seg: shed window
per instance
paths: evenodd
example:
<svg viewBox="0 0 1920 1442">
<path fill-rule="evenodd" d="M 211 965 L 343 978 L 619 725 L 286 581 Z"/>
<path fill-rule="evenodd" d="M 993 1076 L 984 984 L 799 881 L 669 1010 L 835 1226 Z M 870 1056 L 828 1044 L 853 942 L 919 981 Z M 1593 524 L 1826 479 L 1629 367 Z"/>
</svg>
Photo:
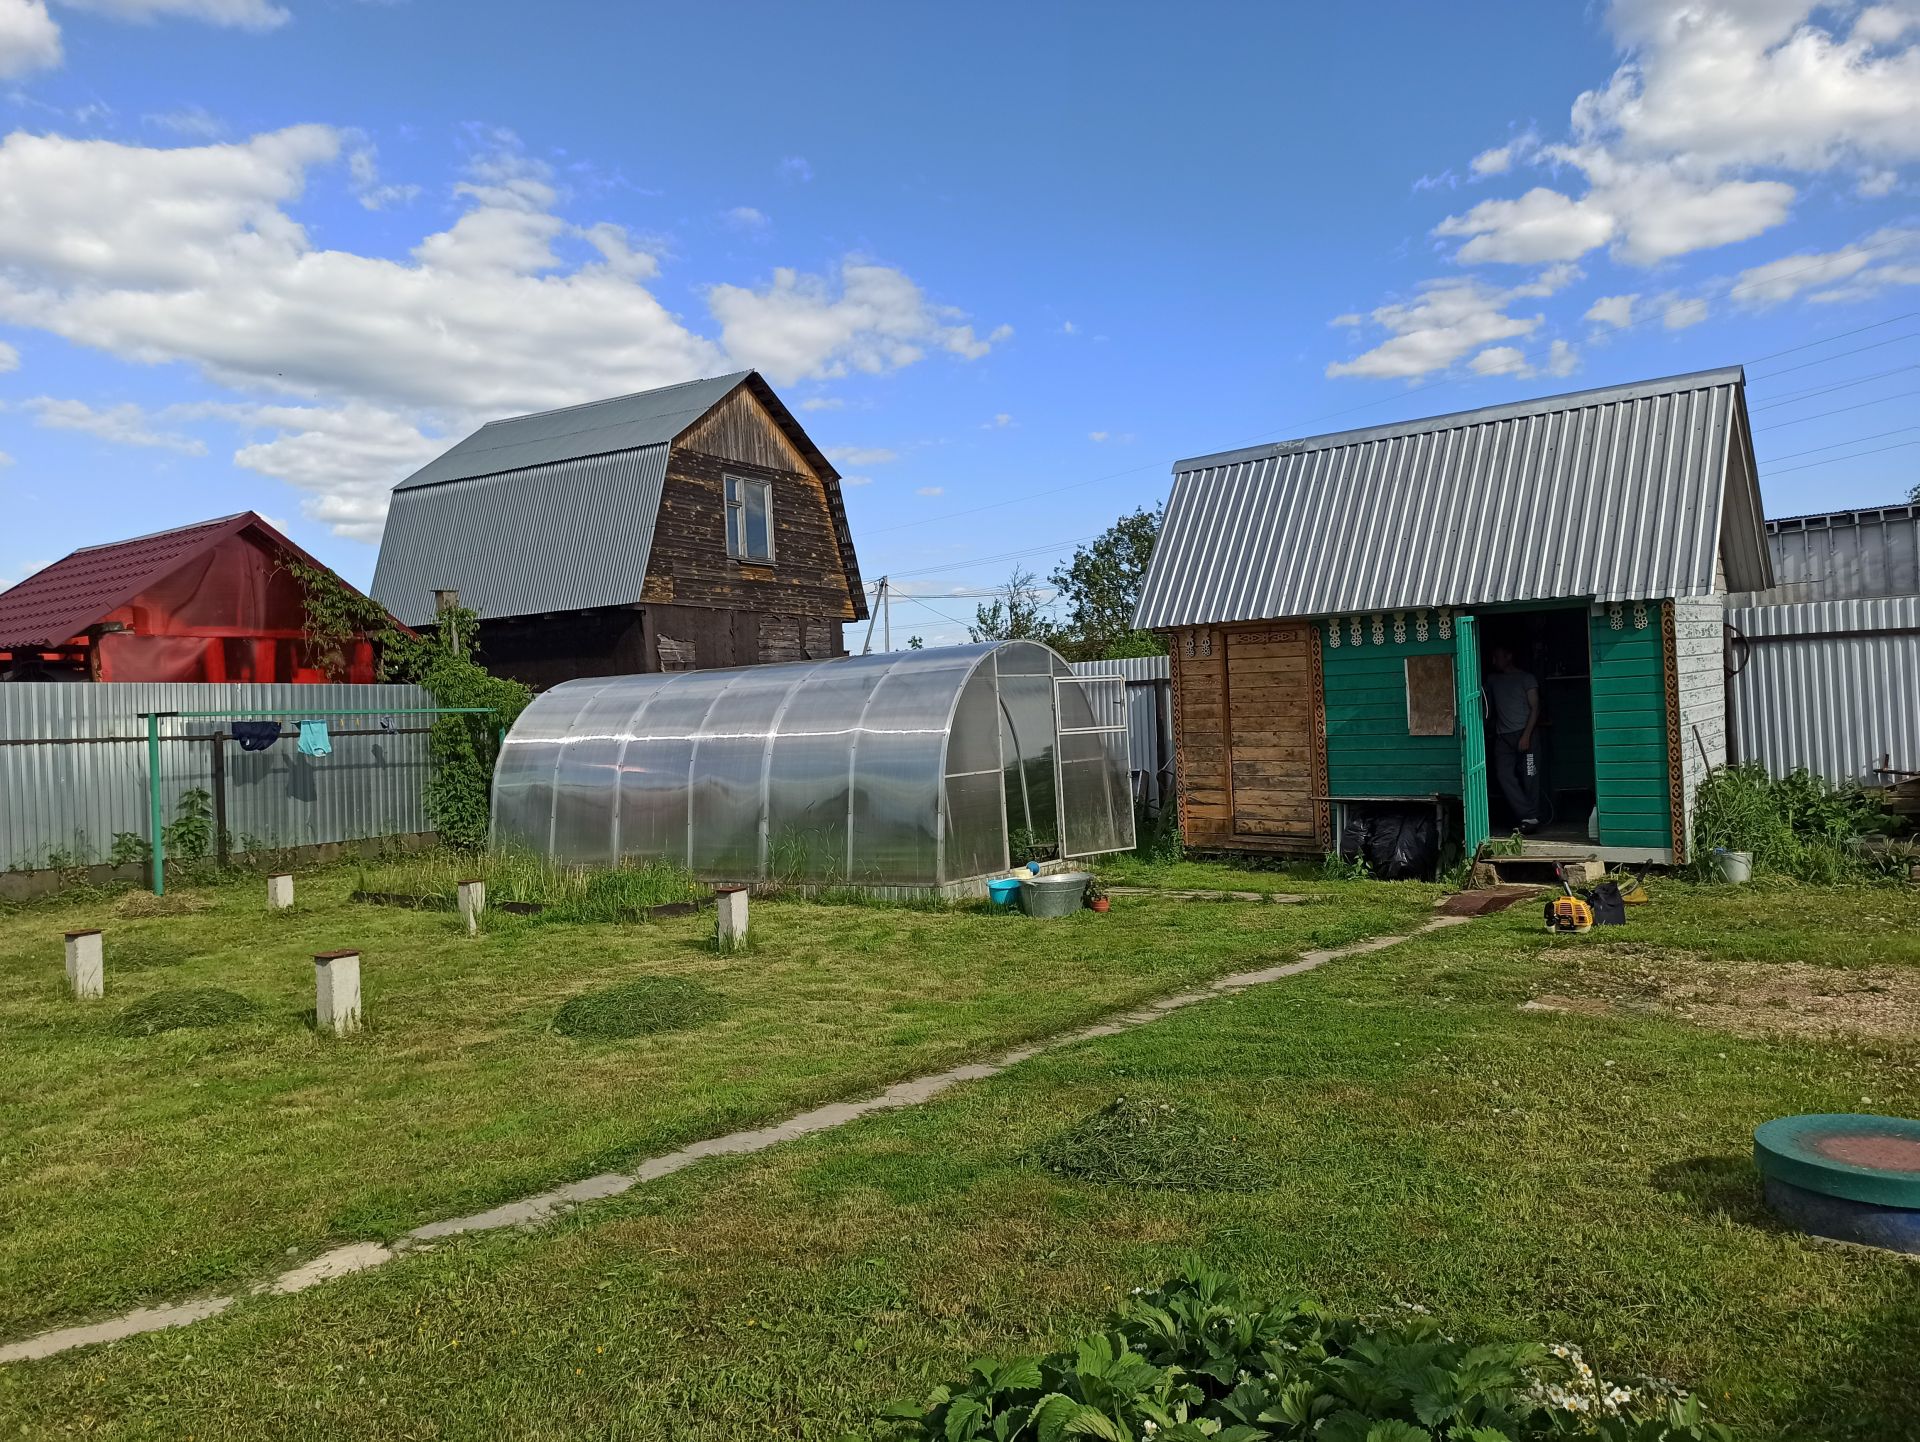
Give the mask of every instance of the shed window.
<svg viewBox="0 0 1920 1442">
<path fill-rule="evenodd" d="M 725 482 L 728 554 L 738 560 L 766 563 L 773 559 L 771 516 L 771 482 L 727 475 Z"/>
</svg>

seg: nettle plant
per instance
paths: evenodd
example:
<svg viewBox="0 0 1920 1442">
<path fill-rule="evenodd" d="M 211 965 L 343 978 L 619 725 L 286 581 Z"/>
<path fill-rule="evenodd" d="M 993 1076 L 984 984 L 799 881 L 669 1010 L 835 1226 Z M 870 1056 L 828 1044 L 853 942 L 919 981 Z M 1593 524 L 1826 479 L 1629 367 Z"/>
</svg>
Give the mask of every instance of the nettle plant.
<svg viewBox="0 0 1920 1442">
<path fill-rule="evenodd" d="M 1572 1347 L 1521 1343 L 1470 1344 L 1447 1337 L 1433 1319 L 1417 1312 L 1385 1321 L 1338 1316 L 1305 1297 L 1253 1306 L 1221 1275 L 1197 1272 L 1134 1296 L 1101 1331 L 1058 1353 L 1001 1363 L 977 1362 L 964 1384 L 937 1387 L 925 1403 L 891 1410 L 903 1438 L 1051 1442 L 1089 1437 L 1114 1442 L 1254 1442 L 1260 1439 L 1313 1439 L 1317 1442 L 1528 1442 L 1566 1437 L 1621 1442 L 1732 1442 L 1728 1429 L 1707 1420 L 1700 1402 L 1669 1383 L 1641 1380 L 1630 1386 L 1604 1382 Z"/>
</svg>

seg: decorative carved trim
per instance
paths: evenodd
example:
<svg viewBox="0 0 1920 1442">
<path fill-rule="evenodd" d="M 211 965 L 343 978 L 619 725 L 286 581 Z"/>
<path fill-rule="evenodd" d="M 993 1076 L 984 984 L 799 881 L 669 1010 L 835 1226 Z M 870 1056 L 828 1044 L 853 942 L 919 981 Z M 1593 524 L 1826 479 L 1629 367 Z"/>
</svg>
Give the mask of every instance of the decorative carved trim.
<svg viewBox="0 0 1920 1442">
<path fill-rule="evenodd" d="M 1310 646 L 1310 675 L 1315 789 L 1315 825 L 1316 837 L 1323 851 L 1330 851 L 1333 845 L 1331 802 L 1324 800 L 1330 792 L 1326 727 L 1325 691 L 1322 654 L 1319 646 Z"/>
<path fill-rule="evenodd" d="M 1383 645 L 1385 640 L 1384 616 L 1379 613 L 1374 613 L 1371 618 L 1371 637 L 1374 645 Z"/>
<path fill-rule="evenodd" d="M 1450 607 L 1441 607 L 1438 611 L 1438 635 L 1441 640 L 1450 640 L 1453 635 L 1453 615 Z"/>
<path fill-rule="evenodd" d="M 1336 617 L 1329 617 L 1327 625 L 1327 643 L 1330 648 L 1337 649 L 1342 645 L 1340 618 Z"/>
<path fill-rule="evenodd" d="M 1417 641 L 1426 642 L 1429 638 L 1429 614 L 1427 610 L 1421 609 L 1415 612 L 1415 633 Z"/>
<path fill-rule="evenodd" d="M 1393 638 L 1396 644 L 1404 644 L 1408 638 L 1406 614 L 1404 610 L 1393 612 Z"/>
<path fill-rule="evenodd" d="M 1660 613 L 1670 795 L 1670 817 L 1675 864 L 1687 861 L 1688 840 L 1686 822 L 1686 786 L 1677 671 L 1677 639 L 1675 625 L 1675 608 L 1669 603 L 1654 603 Z M 1635 606 L 1637 617 L 1644 612 L 1647 603 L 1637 602 Z"/>
<path fill-rule="evenodd" d="M 1350 639 L 1352 644 L 1357 647 L 1363 644 L 1363 621 L 1359 615 L 1355 615 L 1351 618 L 1350 627 Z"/>
<path fill-rule="evenodd" d="M 1646 630 L 1649 624 L 1648 605 L 1645 601 L 1635 601 L 1632 606 L 1634 630 Z"/>
<path fill-rule="evenodd" d="M 1616 631 L 1624 631 L 1624 609 L 1620 603 L 1615 602 L 1608 605 L 1607 610 L 1609 629 Z"/>
</svg>

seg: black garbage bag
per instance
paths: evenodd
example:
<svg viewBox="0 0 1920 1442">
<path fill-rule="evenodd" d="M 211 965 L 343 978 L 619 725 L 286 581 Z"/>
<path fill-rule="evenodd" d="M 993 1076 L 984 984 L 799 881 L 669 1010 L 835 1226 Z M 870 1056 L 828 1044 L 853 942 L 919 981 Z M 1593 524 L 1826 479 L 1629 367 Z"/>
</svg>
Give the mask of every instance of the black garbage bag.
<svg viewBox="0 0 1920 1442">
<path fill-rule="evenodd" d="M 1431 810 L 1410 810 L 1384 811 L 1375 817 L 1366 853 L 1368 865 L 1376 876 L 1386 880 L 1426 879 L 1436 873 L 1440 840 Z"/>
<path fill-rule="evenodd" d="M 1588 894 L 1595 925 L 1626 925 L 1626 908 L 1618 882 L 1605 880 L 1592 887 Z"/>
<path fill-rule="evenodd" d="M 1371 863 L 1371 852 L 1377 820 L 1371 811 L 1356 807 L 1349 807 L 1338 841 L 1338 853 L 1343 860 L 1363 859 Z"/>
</svg>

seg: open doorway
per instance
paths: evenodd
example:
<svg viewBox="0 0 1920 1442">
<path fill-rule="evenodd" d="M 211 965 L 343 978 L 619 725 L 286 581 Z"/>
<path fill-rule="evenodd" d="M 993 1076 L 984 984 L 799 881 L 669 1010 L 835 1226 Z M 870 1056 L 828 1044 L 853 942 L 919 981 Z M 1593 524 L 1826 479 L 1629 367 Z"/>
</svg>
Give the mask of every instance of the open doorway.
<svg viewBox="0 0 1920 1442">
<path fill-rule="evenodd" d="M 1545 840 L 1587 842 L 1596 799 L 1592 693 L 1587 611 L 1581 606 L 1482 614 L 1481 652 L 1487 713 L 1488 790 L 1492 830 L 1498 836 L 1520 828 L 1529 818 L 1538 824 L 1525 830 Z M 1529 692 L 1538 699 L 1529 735 Z"/>
</svg>

